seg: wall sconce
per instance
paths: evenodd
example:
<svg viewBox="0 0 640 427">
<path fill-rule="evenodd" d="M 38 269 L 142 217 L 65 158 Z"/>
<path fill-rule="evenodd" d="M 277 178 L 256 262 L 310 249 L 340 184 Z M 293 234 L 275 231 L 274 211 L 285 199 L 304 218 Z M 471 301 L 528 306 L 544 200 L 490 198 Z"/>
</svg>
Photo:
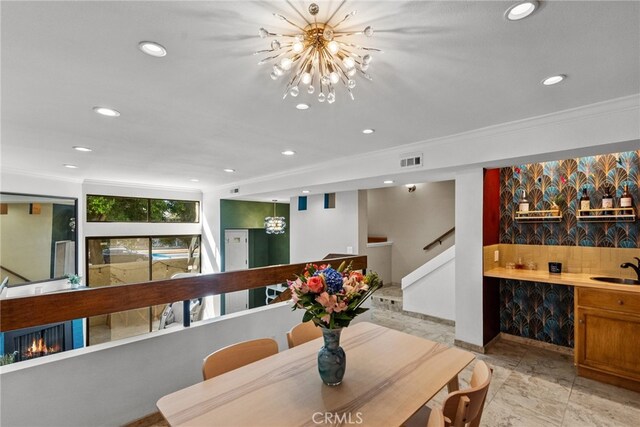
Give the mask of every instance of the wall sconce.
<svg viewBox="0 0 640 427">
<path fill-rule="evenodd" d="M 404 185 L 407 187 L 409 193 L 411 193 L 415 191 L 416 189 L 416 185 L 414 184 L 408 184 Z"/>
</svg>

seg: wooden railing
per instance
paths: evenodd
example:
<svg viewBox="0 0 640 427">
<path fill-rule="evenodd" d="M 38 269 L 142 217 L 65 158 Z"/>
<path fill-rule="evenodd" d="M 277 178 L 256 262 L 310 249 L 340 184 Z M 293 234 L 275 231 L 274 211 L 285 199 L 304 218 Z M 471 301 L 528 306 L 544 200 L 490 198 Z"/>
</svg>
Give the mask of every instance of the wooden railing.
<svg viewBox="0 0 640 427">
<path fill-rule="evenodd" d="M 257 288 L 272 284 L 281 283 L 293 278 L 302 271 L 306 263 L 298 263 L 249 269 L 245 270 L 204 275 L 187 278 L 162 280 L 150 282 L 62 291 L 24 297 L 8 298 L 0 300 L 0 332 L 40 325 L 113 313 L 128 310 L 142 308 L 179 301 L 187 301 L 191 299 L 237 291 Z M 329 263 L 336 268 L 344 261 L 352 263 L 353 269 L 365 269 L 367 265 L 367 256 L 339 256 L 311 262 L 319 264 Z"/>
<path fill-rule="evenodd" d="M 455 226 L 447 231 L 430 243 L 423 248 L 423 250 L 428 250 L 432 247 L 436 245 L 437 243 L 442 244 L 442 240 L 447 236 L 455 231 Z"/>
</svg>

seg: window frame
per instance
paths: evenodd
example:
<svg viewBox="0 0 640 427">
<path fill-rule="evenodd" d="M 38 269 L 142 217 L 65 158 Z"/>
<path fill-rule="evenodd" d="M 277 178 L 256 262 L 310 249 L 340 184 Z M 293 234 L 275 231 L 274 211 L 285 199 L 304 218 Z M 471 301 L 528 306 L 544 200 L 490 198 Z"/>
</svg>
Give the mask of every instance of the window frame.
<svg viewBox="0 0 640 427">
<path fill-rule="evenodd" d="M 114 223 L 137 224 L 199 224 L 201 216 L 201 202 L 198 200 L 190 200 L 166 198 L 144 197 L 115 195 L 95 194 L 86 194 L 84 199 L 85 203 L 85 219 L 87 223 Z M 147 221 L 136 221 L 134 220 L 128 221 L 106 220 L 105 221 L 89 219 L 89 197 L 99 197 L 125 199 L 129 199 L 146 200 L 147 204 Z M 196 221 L 156 221 L 151 219 L 151 205 L 154 200 L 164 201 L 196 203 Z"/>
</svg>

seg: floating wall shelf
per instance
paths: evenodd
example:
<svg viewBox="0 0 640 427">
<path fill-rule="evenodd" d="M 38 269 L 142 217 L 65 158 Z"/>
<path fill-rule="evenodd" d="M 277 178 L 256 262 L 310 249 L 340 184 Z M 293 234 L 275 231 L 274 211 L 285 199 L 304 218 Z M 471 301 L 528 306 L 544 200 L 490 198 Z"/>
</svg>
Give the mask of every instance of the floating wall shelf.
<svg viewBox="0 0 640 427">
<path fill-rule="evenodd" d="M 636 222 L 636 214 L 634 208 L 599 208 L 597 209 L 586 209 L 577 211 L 577 220 L 584 222 Z"/>
<path fill-rule="evenodd" d="M 558 222 L 562 221 L 562 213 L 557 210 L 533 210 L 531 211 L 517 211 L 515 217 L 515 222 L 526 223 Z"/>
</svg>

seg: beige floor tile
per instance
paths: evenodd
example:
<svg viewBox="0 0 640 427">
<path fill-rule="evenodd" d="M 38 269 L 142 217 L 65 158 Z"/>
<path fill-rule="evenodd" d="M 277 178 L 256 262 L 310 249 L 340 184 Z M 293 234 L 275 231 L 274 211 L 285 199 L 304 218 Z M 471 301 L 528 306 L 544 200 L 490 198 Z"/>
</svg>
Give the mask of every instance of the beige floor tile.
<svg viewBox="0 0 640 427">
<path fill-rule="evenodd" d="M 560 425 L 570 396 L 572 383 L 561 384 L 538 377 L 514 372 L 507 379 L 497 392 L 490 405 L 496 404 L 500 407 L 508 406 L 510 412 L 527 419 L 541 419 L 546 421 L 548 425 Z"/>
<path fill-rule="evenodd" d="M 489 427 L 542 427 L 553 426 L 582 427 L 596 426 L 601 427 L 640 427 L 640 394 L 576 376 L 572 361 L 572 357 L 551 351 L 508 341 L 498 341 L 484 354 L 476 354 L 477 359 L 486 361 L 493 369 L 493 377 L 488 394 L 481 425 Z M 428 339 L 452 345 L 455 335 L 455 327 L 407 316 L 399 312 L 387 312 L 383 310 L 373 310 L 372 315 L 373 322 Z M 474 362 L 459 375 L 461 389 L 468 386 Z M 431 407 L 440 407 L 448 393 L 444 388 L 427 405 Z"/>
</svg>

